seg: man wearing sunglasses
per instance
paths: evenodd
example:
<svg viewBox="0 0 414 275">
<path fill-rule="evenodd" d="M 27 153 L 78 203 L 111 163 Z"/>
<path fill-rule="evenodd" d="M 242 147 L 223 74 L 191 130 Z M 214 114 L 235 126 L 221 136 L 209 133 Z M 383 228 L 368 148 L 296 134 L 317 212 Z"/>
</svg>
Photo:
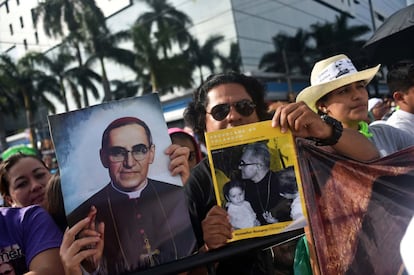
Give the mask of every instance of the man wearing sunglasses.
<svg viewBox="0 0 414 275">
<path fill-rule="evenodd" d="M 104 222 L 105 226 L 103 259 L 99 270 L 104 270 L 103 274 L 121 274 L 132 271 L 141 270 L 190 255 L 194 248 L 195 239 L 187 213 L 184 194 L 182 188 L 171 184 L 154 180 L 147 177 L 150 164 L 154 162 L 155 149 L 150 130 L 145 122 L 135 117 L 122 117 L 109 124 L 103 133 L 100 157 L 103 166 L 108 169 L 111 182 L 95 194 L 70 214 L 68 218 L 70 224 L 86 216 L 92 204 L 97 210 L 96 223 Z M 171 156 L 171 164 L 183 163 L 188 166 L 188 149 L 175 145 L 170 145 L 175 149 Z"/>
<path fill-rule="evenodd" d="M 257 79 L 242 74 L 230 72 L 212 75 L 194 92 L 192 102 L 190 102 L 184 113 L 184 117 L 188 125 L 192 127 L 199 140 L 204 142 L 204 132 L 210 132 L 270 119 L 265 101 L 265 88 Z M 220 248 L 226 245 L 228 240 L 232 238 L 232 228 L 225 210 L 217 206 L 208 160 L 205 158 L 193 169 L 185 187 L 190 215 L 200 251 Z M 378 156 L 378 152 L 368 140 L 358 132 L 351 129 L 343 129 L 339 132 L 334 131 L 334 127 L 323 120 L 301 101 L 277 108 L 273 121 L 274 127 L 281 127 L 282 131 L 290 129 L 295 136 L 306 138 L 310 137 L 323 141 L 330 141 L 334 138 L 332 149 L 341 154 L 359 160 L 370 160 Z M 214 267 L 216 275 L 225 274 L 275 274 L 271 252 L 267 249 L 254 251 L 236 255 L 221 261 Z"/>
</svg>

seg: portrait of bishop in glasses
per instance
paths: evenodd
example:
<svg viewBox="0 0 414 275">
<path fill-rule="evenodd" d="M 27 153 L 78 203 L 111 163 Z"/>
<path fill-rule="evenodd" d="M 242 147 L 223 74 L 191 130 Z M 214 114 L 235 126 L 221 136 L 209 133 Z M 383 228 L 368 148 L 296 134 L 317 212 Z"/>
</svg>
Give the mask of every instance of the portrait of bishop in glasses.
<svg viewBox="0 0 414 275">
<path fill-rule="evenodd" d="M 103 132 L 99 154 L 100 161 L 103 167 L 107 169 L 111 181 L 90 197 L 68 215 L 69 224 L 73 224 L 77 221 L 86 217 L 91 207 L 95 206 L 97 210 L 96 223 L 104 222 L 105 226 L 103 257 L 100 264 L 100 274 L 120 274 L 131 271 L 140 270 L 184 257 L 190 254 L 194 245 L 193 232 L 187 216 L 184 194 L 181 186 L 170 184 L 147 177 L 150 166 L 154 161 L 156 147 L 154 143 L 150 129 L 144 121 L 136 117 L 121 117 L 112 121 Z"/>
</svg>

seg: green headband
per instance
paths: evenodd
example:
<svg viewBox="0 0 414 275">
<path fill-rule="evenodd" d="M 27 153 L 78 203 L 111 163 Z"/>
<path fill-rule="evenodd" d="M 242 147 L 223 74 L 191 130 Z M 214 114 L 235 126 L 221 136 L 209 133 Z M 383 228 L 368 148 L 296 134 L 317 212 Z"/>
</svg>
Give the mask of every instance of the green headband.
<svg viewBox="0 0 414 275">
<path fill-rule="evenodd" d="M 27 155 L 30 155 L 37 156 L 37 150 L 33 148 L 29 147 L 25 145 L 17 145 L 9 148 L 2 152 L 1 156 L 3 160 L 3 161 L 7 160 L 9 157 L 15 154 L 20 153 Z"/>
</svg>

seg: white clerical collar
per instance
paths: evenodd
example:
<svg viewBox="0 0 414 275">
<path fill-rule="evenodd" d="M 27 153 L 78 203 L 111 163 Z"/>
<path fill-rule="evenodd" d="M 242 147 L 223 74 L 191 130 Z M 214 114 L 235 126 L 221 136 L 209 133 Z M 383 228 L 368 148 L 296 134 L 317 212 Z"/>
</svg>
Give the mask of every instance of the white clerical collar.
<svg viewBox="0 0 414 275">
<path fill-rule="evenodd" d="M 135 191 L 128 192 L 121 190 L 115 186 L 115 185 L 111 180 L 111 185 L 114 189 L 115 190 L 120 193 L 127 195 L 129 198 L 130 199 L 135 199 L 140 197 L 141 193 L 146 186 L 147 186 L 148 182 L 148 181 L 146 178 L 145 181 L 143 183 L 142 187 Z"/>
</svg>

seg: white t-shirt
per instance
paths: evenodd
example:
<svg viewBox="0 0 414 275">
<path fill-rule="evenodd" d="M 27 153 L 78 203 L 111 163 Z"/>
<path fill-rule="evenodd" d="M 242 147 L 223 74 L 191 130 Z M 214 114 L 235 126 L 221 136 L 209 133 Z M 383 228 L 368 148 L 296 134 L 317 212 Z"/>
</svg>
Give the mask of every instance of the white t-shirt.
<svg viewBox="0 0 414 275">
<path fill-rule="evenodd" d="M 414 251 L 412 246 L 414 242 L 414 218 L 412 218 L 409 224 L 405 234 L 400 244 L 400 253 L 404 263 L 406 269 L 408 273 L 409 274 L 413 275 L 414 273 Z"/>
<path fill-rule="evenodd" d="M 228 203 L 227 206 L 227 211 L 230 217 L 230 221 L 233 227 L 239 229 L 243 228 L 247 228 L 255 226 L 256 215 L 249 202 L 248 201 L 244 201 L 241 205 L 237 205 L 233 203 Z"/>
<path fill-rule="evenodd" d="M 413 136 L 402 130 L 391 126 L 385 123 L 375 123 L 369 125 L 369 130 L 374 136 L 369 138 L 374 144 L 378 150 L 381 157 L 384 157 L 391 154 L 406 148 L 414 145 L 414 136 Z"/>
<path fill-rule="evenodd" d="M 386 123 L 396 128 L 398 128 L 407 132 L 414 138 L 414 114 L 399 109 L 394 112 L 388 119 Z"/>
</svg>

